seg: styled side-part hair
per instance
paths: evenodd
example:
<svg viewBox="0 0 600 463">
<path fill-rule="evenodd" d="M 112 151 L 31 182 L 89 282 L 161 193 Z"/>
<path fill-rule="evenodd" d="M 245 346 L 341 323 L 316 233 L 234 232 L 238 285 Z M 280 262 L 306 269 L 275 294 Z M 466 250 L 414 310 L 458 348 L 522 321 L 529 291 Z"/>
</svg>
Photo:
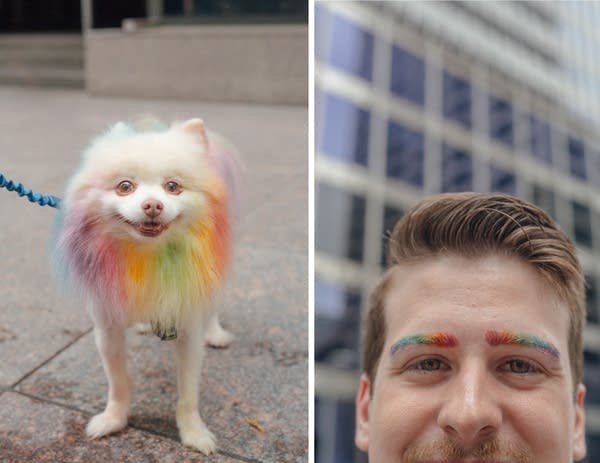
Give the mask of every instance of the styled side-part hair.
<svg viewBox="0 0 600 463">
<path fill-rule="evenodd" d="M 494 193 L 477 193 L 469 192 L 437 195 L 424 200 L 407 212 L 395 226 L 389 238 L 387 258 L 388 270 L 383 276 L 371 295 L 364 325 L 363 352 L 363 370 L 373 385 L 386 334 L 386 324 L 384 312 L 384 301 L 394 267 L 403 264 L 418 262 L 444 255 L 456 255 L 473 258 L 491 253 L 498 253 L 519 258 L 535 268 L 556 292 L 557 296 L 568 305 L 570 322 L 568 336 L 569 352 L 574 384 L 581 382 L 583 374 L 583 346 L 582 333 L 585 320 L 585 290 L 584 278 L 574 244 L 545 212 L 532 204 L 511 196 Z"/>
</svg>

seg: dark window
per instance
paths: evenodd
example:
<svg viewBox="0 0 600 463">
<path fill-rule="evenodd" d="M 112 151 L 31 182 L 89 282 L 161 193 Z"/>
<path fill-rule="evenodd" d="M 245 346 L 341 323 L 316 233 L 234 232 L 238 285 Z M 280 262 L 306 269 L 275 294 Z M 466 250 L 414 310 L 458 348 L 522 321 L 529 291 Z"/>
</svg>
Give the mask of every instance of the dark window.
<svg viewBox="0 0 600 463">
<path fill-rule="evenodd" d="M 366 166 L 368 157 L 369 125 L 370 116 L 367 111 L 336 95 L 326 93 L 325 98 L 324 122 L 320 131 L 321 149 L 324 155 L 337 159 L 356 163 Z"/>
<path fill-rule="evenodd" d="M 454 121 L 466 127 L 470 128 L 472 123 L 471 115 L 472 99 L 471 86 L 469 82 L 444 71 L 443 76 L 443 113 L 445 117 Z"/>
<path fill-rule="evenodd" d="M 489 100 L 489 131 L 490 137 L 512 147 L 514 144 L 513 121 L 513 109 L 511 104 L 507 101 L 490 95 Z"/>
<path fill-rule="evenodd" d="M 491 186 L 491 192 L 500 192 L 514 195 L 516 192 L 516 178 L 514 172 L 510 171 L 492 165 L 490 166 Z"/>
<path fill-rule="evenodd" d="M 383 232 L 381 251 L 381 264 L 383 268 L 386 264 L 386 259 L 390 235 L 395 225 L 400 218 L 404 213 L 402 209 L 395 206 L 386 205 L 384 209 Z"/>
<path fill-rule="evenodd" d="M 533 203 L 548 213 L 552 217 L 556 218 L 555 211 L 555 200 L 553 191 L 541 186 L 537 184 L 534 184 L 532 190 L 532 199 Z"/>
<path fill-rule="evenodd" d="M 81 32 L 81 1 L 77 0 L 29 1 L 22 0 L 20 1 L 0 1 L 0 29 L 1 33 L 10 32 L 70 31 Z M 144 15 L 145 9 L 142 1 L 131 0 L 130 4 L 134 5 L 136 15 Z M 23 51 L 20 51 L 21 59 L 24 59 Z M 119 4 L 113 7 L 118 10 Z M 7 44 L 6 47 L 16 47 Z M 117 24 L 120 25 L 120 17 Z"/>
<path fill-rule="evenodd" d="M 568 146 L 570 169 L 571 174 L 582 179 L 587 179 L 585 161 L 585 152 L 584 143 L 580 140 L 576 138 L 569 136 L 568 141 Z"/>
<path fill-rule="evenodd" d="M 550 125 L 534 116 L 530 116 L 530 147 L 532 156 L 549 164 L 552 164 L 552 155 L 551 132 Z"/>
<path fill-rule="evenodd" d="M 392 93 L 407 99 L 416 104 L 423 106 L 425 98 L 425 67 L 423 59 L 397 46 L 393 46 L 392 53 L 392 72 L 390 86 Z"/>
<path fill-rule="evenodd" d="M 586 278 L 586 294 L 587 316 L 587 320 L 590 322 L 597 323 L 600 321 L 598 311 L 598 299 L 596 279 L 592 276 L 587 275 Z"/>
<path fill-rule="evenodd" d="M 332 66 L 356 76 L 361 77 L 367 80 L 372 80 L 372 64 L 373 58 L 374 38 L 372 34 L 362 29 L 355 23 L 345 18 L 337 15 L 333 17 L 329 60 Z"/>
<path fill-rule="evenodd" d="M 583 246 L 590 248 L 592 247 L 591 218 L 590 210 L 588 206 L 576 201 L 572 201 L 573 215 L 574 237 L 576 243 Z"/>
<path fill-rule="evenodd" d="M 593 352 L 586 350 L 584 352 L 584 366 L 585 376 L 584 381 L 587 387 L 586 402 L 591 404 L 600 405 L 600 354 L 597 352 Z M 598 450 L 600 450 L 600 446 L 598 446 Z"/>
<path fill-rule="evenodd" d="M 283 0 L 252 1 L 246 0 L 162 0 L 164 15 L 182 15 L 187 18 L 195 16 L 212 19 L 217 18 L 222 21 L 233 20 L 239 22 L 245 19 L 254 22 L 278 21 L 283 22 L 307 22 L 308 6 L 306 2 Z M 114 8 L 116 4 L 130 3 L 121 1 L 106 1 L 97 3 L 105 3 Z"/>
<path fill-rule="evenodd" d="M 423 187 L 424 151 L 424 138 L 422 134 L 418 132 L 404 127 L 394 122 L 388 122 L 387 152 L 386 171 L 387 176 L 405 181 L 415 186 L 419 187 Z"/>
<path fill-rule="evenodd" d="M 129 2 L 115 1 L 101 1 L 91 2 L 92 6 L 92 11 L 93 27 L 97 28 L 116 27 L 120 27 L 122 19 L 129 18 L 137 18 L 146 16 L 146 2 L 139 0 L 134 0 Z"/>
<path fill-rule="evenodd" d="M 355 407 L 353 401 L 344 401 L 326 397 L 317 397 L 315 403 L 315 462 L 326 463 L 367 463 L 367 456 L 355 447 L 353 440 L 347 437 L 355 435 Z"/>
<path fill-rule="evenodd" d="M 456 149 L 444 144 L 442 155 L 442 192 L 449 192 L 467 191 L 472 190 L 473 174 L 472 158 L 468 152 L 462 150 Z"/>
<path fill-rule="evenodd" d="M 316 249 L 339 257 L 344 257 L 360 263 L 363 258 L 365 211 L 365 197 L 348 193 L 331 186 L 323 184 L 317 184 L 316 224 Z"/>
<path fill-rule="evenodd" d="M 358 368 L 359 364 L 360 316 L 361 297 L 359 291 L 348 288 L 316 278 L 315 283 L 315 361 L 330 363 L 341 368 Z"/>
</svg>

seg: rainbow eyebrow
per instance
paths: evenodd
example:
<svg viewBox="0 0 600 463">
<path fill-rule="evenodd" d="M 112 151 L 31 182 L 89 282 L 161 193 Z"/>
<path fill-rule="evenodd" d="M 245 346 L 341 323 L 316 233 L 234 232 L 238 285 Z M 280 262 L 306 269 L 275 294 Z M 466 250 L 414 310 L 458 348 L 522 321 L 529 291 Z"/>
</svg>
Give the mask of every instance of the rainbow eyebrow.
<svg viewBox="0 0 600 463">
<path fill-rule="evenodd" d="M 519 345 L 536 348 L 548 354 L 559 360 L 560 356 L 558 349 L 548 342 L 534 335 L 519 333 L 515 333 L 509 330 L 504 330 L 500 331 L 494 330 L 487 330 L 485 334 L 485 338 L 489 345 L 493 346 L 504 345 Z"/>
<path fill-rule="evenodd" d="M 458 345 L 458 339 L 454 335 L 442 332 L 433 332 L 431 333 L 424 333 L 405 336 L 401 338 L 393 344 L 390 350 L 391 355 L 393 355 L 399 350 L 412 345 L 430 345 L 440 347 L 454 347 Z"/>
</svg>

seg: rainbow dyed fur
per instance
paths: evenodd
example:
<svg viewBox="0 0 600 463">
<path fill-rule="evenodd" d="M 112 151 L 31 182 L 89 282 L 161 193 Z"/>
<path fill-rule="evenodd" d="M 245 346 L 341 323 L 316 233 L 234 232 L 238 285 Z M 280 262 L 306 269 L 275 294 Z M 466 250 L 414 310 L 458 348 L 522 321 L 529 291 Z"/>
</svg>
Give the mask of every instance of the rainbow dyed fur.
<svg viewBox="0 0 600 463">
<path fill-rule="evenodd" d="M 108 400 L 105 410 L 92 418 L 87 427 L 88 435 L 95 438 L 115 432 L 126 426 L 131 402 L 131 383 L 125 363 L 125 329 L 135 323 L 150 323 L 157 334 L 176 333 L 175 346 L 177 357 L 178 399 L 176 417 L 181 439 L 184 444 L 208 454 L 216 449 L 215 438 L 204 424 L 198 412 L 198 388 L 203 345 L 205 340 L 211 345 L 223 347 L 231 342 L 233 336 L 221 327 L 212 301 L 226 277 L 231 251 L 231 212 L 237 180 L 237 165 L 232 146 L 219 136 L 206 131 L 200 118 L 166 127 L 151 119 L 134 124 L 118 123 L 92 142 L 84 153 L 81 165 L 70 181 L 65 194 L 57 227 L 54 255 L 55 267 L 70 292 L 86 302 L 93 321 L 96 342 L 109 383 Z"/>
</svg>

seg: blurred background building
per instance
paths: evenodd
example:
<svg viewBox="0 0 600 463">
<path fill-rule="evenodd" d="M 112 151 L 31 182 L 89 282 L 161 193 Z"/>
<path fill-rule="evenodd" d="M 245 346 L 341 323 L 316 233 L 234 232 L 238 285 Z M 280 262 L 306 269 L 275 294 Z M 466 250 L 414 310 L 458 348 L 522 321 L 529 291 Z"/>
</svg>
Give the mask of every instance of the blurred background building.
<svg viewBox="0 0 600 463">
<path fill-rule="evenodd" d="M 18 84 L 83 88 L 90 94 L 147 97 L 198 99 L 209 101 L 227 101 L 287 104 L 307 104 L 308 0 L 83 0 L 0 0 L 0 84 Z"/>
<path fill-rule="evenodd" d="M 367 457 L 354 449 L 354 399 L 359 377 L 359 323 L 369 290 L 383 268 L 386 234 L 403 212 L 422 198 L 433 193 L 466 190 L 507 192 L 527 199 L 547 210 L 576 242 L 588 281 L 588 327 L 585 333 L 585 381 L 588 389 L 587 408 L 588 462 L 600 461 L 600 335 L 598 293 L 600 273 L 600 106 L 600 3 L 592 1 L 548 2 L 535 1 L 445 2 L 317 2 L 315 6 L 315 118 L 316 244 L 315 260 L 316 450 L 318 463 L 364 462 Z"/>
</svg>

